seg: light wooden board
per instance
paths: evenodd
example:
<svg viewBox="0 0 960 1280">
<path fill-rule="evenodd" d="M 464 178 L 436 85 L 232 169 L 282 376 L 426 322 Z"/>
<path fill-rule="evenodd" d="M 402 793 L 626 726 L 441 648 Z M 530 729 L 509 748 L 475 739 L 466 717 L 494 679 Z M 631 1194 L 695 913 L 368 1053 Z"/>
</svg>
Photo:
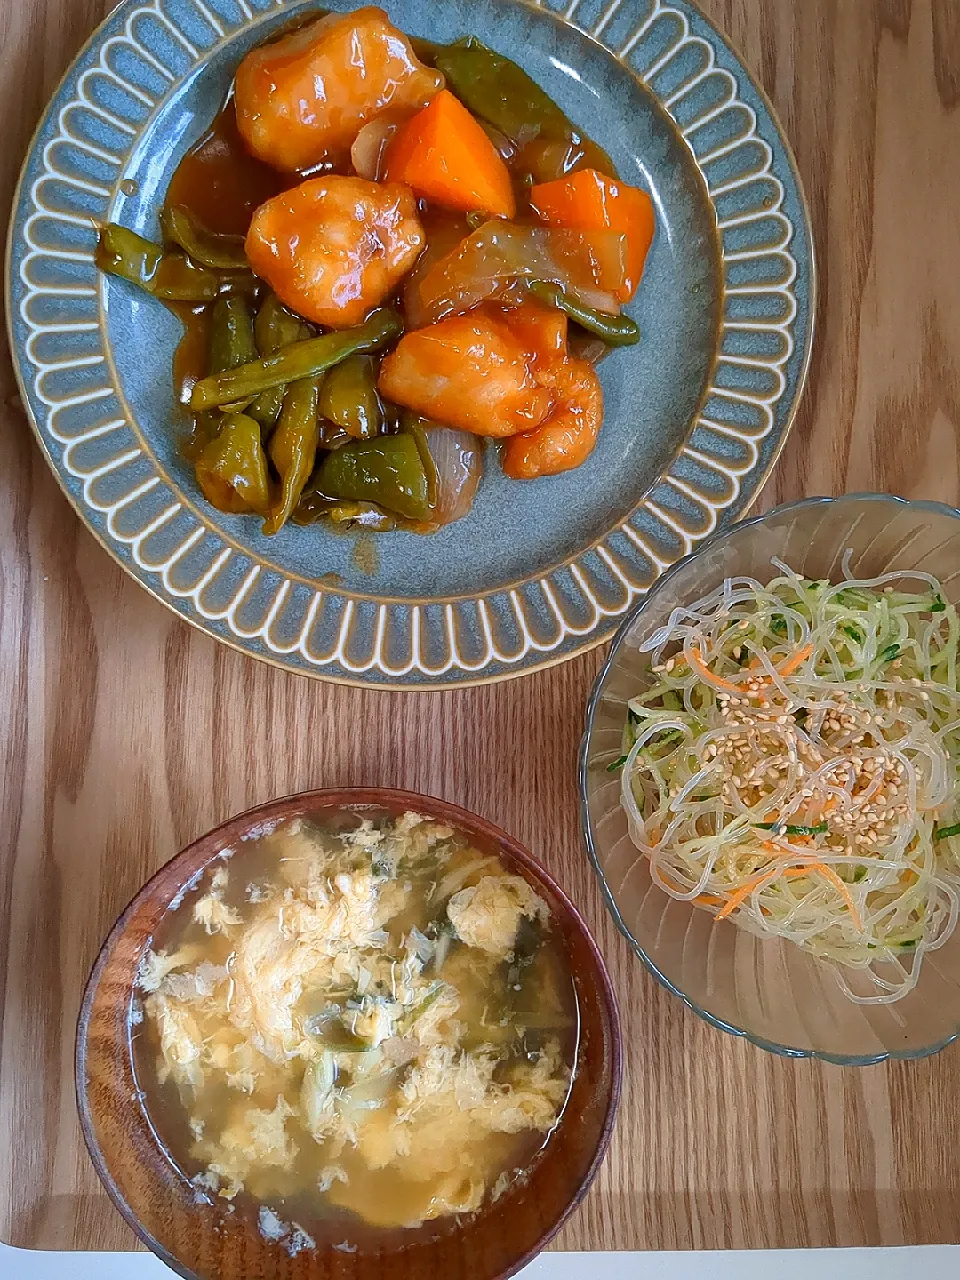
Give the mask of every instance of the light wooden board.
<svg viewBox="0 0 960 1280">
<path fill-rule="evenodd" d="M 776 1059 L 703 1025 L 648 977 L 609 923 L 581 851 L 573 771 L 585 700 L 602 654 L 517 682 L 452 694 L 396 695 L 340 689 L 286 675 L 219 647 L 181 623 L 127 579 L 82 529 L 43 464 L 20 409 L 8 363 L 0 366 L 0 1094 L 0 1240 L 34 1248 L 127 1249 L 134 1239 L 102 1194 L 79 1140 L 72 1091 L 73 1027 L 84 979 L 108 925 L 148 874 L 190 839 L 226 816 L 272 796 L 315 785 L 384 784 L 424 790 L 468 806 L 510 829 L 544 858 L 593 921 L 619 987 L 626 1038 L 626 1085 L 617 1136 L 595 1188 L 557 1242 L 562 1248 L 702 1248 L 960 1241 L 960 1049 L 926 1062 L 853 1071 Z M 805 404 L 763 503 L 871 487 L 960 503 L 960 1 L 952 0 L 707 0 L 706 11 L 730 35 L 763 81 L 795 145 L 813 213 L 822 282 L 818 337 Z M 44 103 L 73 53 L 106 10 L 105 0 L 0 0 L 0 200 L 5 215 L 20 159 Z"/>
</svg>

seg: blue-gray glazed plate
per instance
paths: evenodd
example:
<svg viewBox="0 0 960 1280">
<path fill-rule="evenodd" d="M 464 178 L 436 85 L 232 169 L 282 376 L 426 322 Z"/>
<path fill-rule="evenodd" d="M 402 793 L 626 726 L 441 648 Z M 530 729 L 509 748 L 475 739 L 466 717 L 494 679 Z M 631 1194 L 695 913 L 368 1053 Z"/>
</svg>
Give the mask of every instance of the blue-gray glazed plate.
<svg viewBox="0 0 960 1280">
<path fill-rule="evenodd" d="M 317 526 L 263 538 L 254 520 L 220 514 L 205 504 L 176 448 L 171 365 L 179 324 L 162 306 L 94 268 L 94 219 L 118 221 L 156 239 L 158 207 L 177 162 L 211 122 L 243 53 L 311 4 L 263 0 L 125 0 L 100 27 L 74 62 L 39 126 L 18 188 L 8 248 L 8 319 L 23 398 L 44 452 L 78 514 L 110 553 L 157 598 L 215 638 L 289 670 L 349 683 L 413 689 L 461 685 L 515 676 L 571 657 L 609 638 L 623 615 L 666 569 L 721 525 L 743 514 L 766 479 L 793 420 L 811 352 L 815 283 L 809 219 L 793 157 L 766 100 L 729 46 L 688 0 L 385 0 L 384 7 L 402 30 L 441 42 L 471 33 L 518 61 L 613 158 L 625 180 L 650 190 L 659 222 L 642 284 L 630 309 L 644 332 L 643 342 L 604 361 L 605 423 L 596 452 L 577 472 L 525 484 L 508 481 L 491 459 L 471 515 L 433 535 L 385 534 L 361 557 L 353 540 Z M 349 0 L 325 0 L 326 8 L 350 9 Z"/>
</svg>

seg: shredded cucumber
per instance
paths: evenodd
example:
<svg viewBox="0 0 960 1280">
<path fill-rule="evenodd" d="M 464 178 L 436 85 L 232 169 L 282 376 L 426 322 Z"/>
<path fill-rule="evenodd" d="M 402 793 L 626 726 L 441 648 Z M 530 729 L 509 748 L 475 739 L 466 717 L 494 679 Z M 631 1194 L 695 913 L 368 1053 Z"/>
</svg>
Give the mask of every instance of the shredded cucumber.
<svg viewBox="0 0 960 1280">
<path fill-rule="evenodd" d="M 703 600 L 679 609 L 641 647 L 651 657 L 645 685 L 628 704 L 620 758 L 607 767 L 622 770 L 622 801 L 635 845 L 649 858 L 653 878 L 670 896 L 690 901 L 760 935 L 787 938 L 833 966 L 850 998 L 864 1003 L 897 1001 L 916 984 L 924 954 L 944 943 L 956 926 L 960 901 L 960 690 L 958 683 L 959 616 L 937 579 L 923 573 L 891 573 L 859 580 L 850 573 L 848 553 L 840 583 L 807 580 L 776 560 L 779 576 L 765 585 L 750 577 L 730 578 Z M 868 973 L 874 986 L 852 992 L 844 973 L 852 969 Z"/>
</svg>

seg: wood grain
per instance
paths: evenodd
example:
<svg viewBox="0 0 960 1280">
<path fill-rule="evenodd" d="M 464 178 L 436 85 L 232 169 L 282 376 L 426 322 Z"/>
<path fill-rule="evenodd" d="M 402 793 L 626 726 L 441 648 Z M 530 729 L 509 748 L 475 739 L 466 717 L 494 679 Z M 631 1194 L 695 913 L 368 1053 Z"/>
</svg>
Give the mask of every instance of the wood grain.
<svg viewBox="0 0 960 1280">
<path fill-rule="evenodd" d="M 585 698 L 601 654 L 514 683 L 452 694 L 392 695 L 335 688 L 286 675 L 220 648 L 175 619 L 124 576 L 79 525 L 31 442 L 6 359 L 0 365 L 0 546 L 0 715 L 3 723 L 0 873 L 0 1239 L 23 1247 L 132 1248 L 133 1238 L 101 1193 L 81 1146 L 72 1093 L 73 1026 L 84 978 L 108 925 L 149 872 L 205 828 L 248 805 L 307 786 L 402 785 L 456 801 L 507 827 L 543 858 L 590 916 L 618 984 L 626 1029 L 627 1081 L 618 1134 L 593 1193 L 557 1242 L 563 1248 L 697 1248 L 960 1241 L 960 1143 L 955 1135 L 960 1049 L 922 1063 L 855 1071 L 778 1060 L 710 1029 L 654 984 L 615 934 L 586 867 L 578 836 L 574 760 Z M 809 387 L 796 428 L 764 497 L 765 505 L 807 494 L 872 488 L 960 502 L 960 4 L 949 0 L 706 0 L 705 11 L 738 45 L 767 88 L 794 143 L 812 208 L 820 267 L 819 328 Z M 74 51 L 105 10 L 104 0 L 0 0 L 0 185 L 6 209 L 19 161 L 44 103 Z"/>
</svg>

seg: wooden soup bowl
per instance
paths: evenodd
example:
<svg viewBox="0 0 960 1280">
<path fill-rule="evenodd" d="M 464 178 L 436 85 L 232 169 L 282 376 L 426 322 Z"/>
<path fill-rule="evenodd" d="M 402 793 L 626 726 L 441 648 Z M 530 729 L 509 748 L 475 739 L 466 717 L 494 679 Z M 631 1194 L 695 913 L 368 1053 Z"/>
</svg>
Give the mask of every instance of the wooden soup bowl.
<svg viewBox="0 0 960 1280">
<path fill-rule="evenodd" d="M 77 1099 L 85 1141 L 98 1174 L 118 1209 L 145 1244 L 179 1275 L 196 1280 L 423 1280 L 432 1277 L 492 1280 L 512 1275 L 544 1247 L 585 1195 L 607 1148 L 620 1095 L 621 1041 L 616 1003 L 604 962 L 577 909 L 539 863 L 512 837 L 472 813 L 434 798 L 392 790 L 356 789 L 308 792 L 274 801 L 229 820 L 179 853 L 149 881 L 123 913 L 105 943 L 89 979 L 79 1019 L 76 1058 Z M 346 809 L 367 816 L 398 816 L 412 810 L 461 830 L 481 851 L 500 855 L 511 869 L 527 878 L 547 903 L 575 985 L 580 1021 L 573 1082 L 563 1115 L 526 1179 L 516 1181 L 498 1201 L 471 1217 L 439 1219 L 415 1228 L 379 1233 L 376 1248 L 347 1251 L 331 1242 L 294 1252 L 289 1239 L 269 1240 L 260 1232 L 255 1207 L 203 1196 L 171 1162 L 152 1126 L 135 1070 L 131 1016 L 139 965 L 172 902 L 220 855 L 261 824 L 300 817 L 321 818 Z"/>
</svg>

